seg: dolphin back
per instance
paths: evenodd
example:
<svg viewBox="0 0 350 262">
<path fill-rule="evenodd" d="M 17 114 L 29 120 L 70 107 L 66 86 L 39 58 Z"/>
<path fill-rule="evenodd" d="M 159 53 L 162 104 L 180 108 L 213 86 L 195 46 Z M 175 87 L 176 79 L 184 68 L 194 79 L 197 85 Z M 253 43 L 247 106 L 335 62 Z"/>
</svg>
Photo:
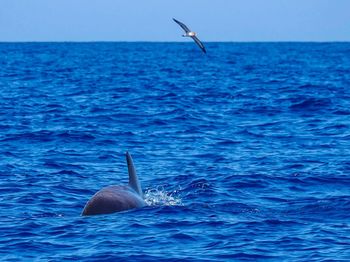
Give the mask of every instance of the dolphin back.
<svg viewBox="0 0 350 262">
<path fill-rule="evenodd" d="M 131 156 L 128 151 L 127 153 L 126 151 L 126 157 L 128 169 L 129 179 L 129 186 L 137 193 L 143 198 L 143 194 L 142 190 L 141 185 L 137 176 L 135 167 Z"/>
</svg>

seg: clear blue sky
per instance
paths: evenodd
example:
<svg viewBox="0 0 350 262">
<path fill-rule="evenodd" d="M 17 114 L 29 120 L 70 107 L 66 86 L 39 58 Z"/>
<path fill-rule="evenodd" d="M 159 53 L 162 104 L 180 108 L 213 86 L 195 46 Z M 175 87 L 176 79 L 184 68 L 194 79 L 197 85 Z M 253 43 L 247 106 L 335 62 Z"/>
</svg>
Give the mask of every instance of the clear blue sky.
<svg viewBox="0 0 350 262">
<path fill-rule="evenodd" d="M 350 0 L 0 0 L 0 41 L 182 41 L 180 28 L 170 19 L 174 17 L 186 23 L 192 30 L 197 32 L 203 41 L 350 41 Z"/>
</svg>

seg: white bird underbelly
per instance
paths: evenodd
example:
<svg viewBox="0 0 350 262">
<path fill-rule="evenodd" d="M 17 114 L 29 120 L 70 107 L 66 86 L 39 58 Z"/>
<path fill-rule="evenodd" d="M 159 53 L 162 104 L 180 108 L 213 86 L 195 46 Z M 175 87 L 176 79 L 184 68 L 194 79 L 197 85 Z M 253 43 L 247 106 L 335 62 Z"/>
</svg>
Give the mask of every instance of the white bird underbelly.
<svg viewBox="0 0 350 262">
<path fill-rule="evenodd" d="M 196 33 L 194 32 L 188 32 L 186 35 L 190 37 L 196 36 Z"/>
</svg>

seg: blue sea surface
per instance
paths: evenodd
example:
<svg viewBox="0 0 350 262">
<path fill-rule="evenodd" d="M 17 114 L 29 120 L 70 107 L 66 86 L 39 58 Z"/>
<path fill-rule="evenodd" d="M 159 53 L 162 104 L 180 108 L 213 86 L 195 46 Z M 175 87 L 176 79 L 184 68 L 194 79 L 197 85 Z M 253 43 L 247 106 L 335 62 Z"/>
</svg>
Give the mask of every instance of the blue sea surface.
<svg viewBox="0 0 350 262">
<path fill-rule="evenodd" d="M 350 261 L 350 43 L 206 43 L 207 55 L 202 54 L 194 43 L 0 43 L 0 261 Z M 84 205 L 95 192 L 107 185 L 128 183 L 125 151 L 131 152 L 149 206 L 113 214 L 87 217 L 80 216 Z"/>
</svg>

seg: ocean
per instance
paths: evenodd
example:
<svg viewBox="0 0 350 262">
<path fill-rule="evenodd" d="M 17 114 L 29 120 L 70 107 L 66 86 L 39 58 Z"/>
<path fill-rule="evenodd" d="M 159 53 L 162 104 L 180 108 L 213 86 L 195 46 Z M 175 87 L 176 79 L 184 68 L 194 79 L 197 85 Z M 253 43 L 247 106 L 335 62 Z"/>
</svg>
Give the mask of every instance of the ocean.
<svg viewBox="0 0 350 262">
<path fill-rule="evenodd" d="M 350 43 L 206 43 L 207 55 L 203 54 L 194 43 L 91 42 L 87 43 L 0 43 L 0 261 L 350 261 Z M 131 152 L 149 206 L 109 215 L 81 217 L 82 209 L 91 196 L 104 186 L 128 183 L 125 151 Z"/>
</svg>

